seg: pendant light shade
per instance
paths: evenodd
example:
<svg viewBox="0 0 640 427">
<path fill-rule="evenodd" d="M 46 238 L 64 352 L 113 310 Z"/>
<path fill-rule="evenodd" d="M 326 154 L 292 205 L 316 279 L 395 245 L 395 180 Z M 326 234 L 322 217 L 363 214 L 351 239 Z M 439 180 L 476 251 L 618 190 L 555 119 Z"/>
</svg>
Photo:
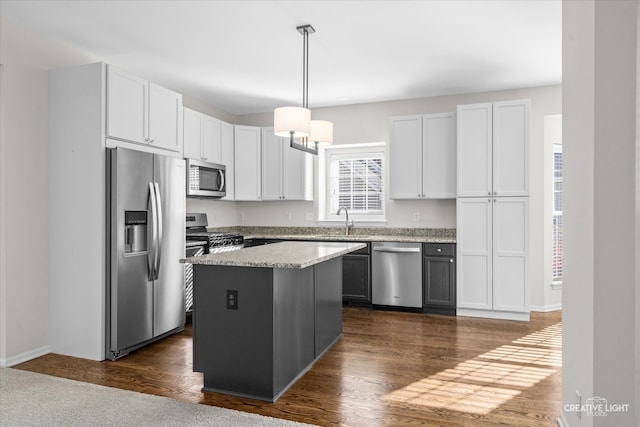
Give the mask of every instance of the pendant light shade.
<svg viewBox="0 0 640 427">
<path fill-rule="evenodd" d="M 308 107 L 308 37 L 310 33 L 315 33 L 315 29 L 310 25 L 303 25 L 295 28 L 303 35 L 303 97 L 302 107 L 297 107 L 291 106 L 276 108 L 274 111 L 274 135 L 282 137 L 289 137 L 289 143 L 292 148 L 318 155 L 318 144 L 333 144 L 333 125 L 331 122 L 319 120 L 311 120 L 311 113 Z M 295 142 L 293 138 L 301 138 L 301 142 Z M 316 145 L 313 147 L 309 146 L 308 142 L 312 142 Z"/>
<path fill-rule="evenodd" d="M 324 145 L 331 145 L 333 142 L 333 123 L 329 121 L 319 120 L 310 120 L 310 131 L 309 140 L 316 143 Z"/>
<path fill-rule="evenodd" d="M 274 134 L 281 137 L 305 137 L 309 136 L 310 132 L 311 113 L 309 109 L 301 107 L 287 106 L 274 109 Z"/>
</svg>

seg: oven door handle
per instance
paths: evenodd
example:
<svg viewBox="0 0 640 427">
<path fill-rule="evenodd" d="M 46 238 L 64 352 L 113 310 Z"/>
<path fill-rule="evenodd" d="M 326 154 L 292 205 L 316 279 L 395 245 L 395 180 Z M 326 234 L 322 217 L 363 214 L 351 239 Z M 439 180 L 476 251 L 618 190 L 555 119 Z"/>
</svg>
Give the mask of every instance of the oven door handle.
<svg viewBox="0 0 640 427">
<path fill-rule="evenodd" d="M 162 200 L 158 183 L 154 181 L 154 188 L 156 195 L 156 214 L 157 220 L 156 224 L 157 230 L 157 241 L 155 263 L 155 267 L 154 280 L 158 280 L 161 263 L 161 259 L 163 240 L 163 225 L 162 204 Z"/>
</svg>

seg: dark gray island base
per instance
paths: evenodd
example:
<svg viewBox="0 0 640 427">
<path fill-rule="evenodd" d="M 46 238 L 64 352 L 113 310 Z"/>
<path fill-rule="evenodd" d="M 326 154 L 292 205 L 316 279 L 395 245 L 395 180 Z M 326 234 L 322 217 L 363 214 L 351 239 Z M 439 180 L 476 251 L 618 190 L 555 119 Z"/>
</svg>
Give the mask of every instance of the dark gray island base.
<svg viewBox="0 0 640 427">
<path fill-rule="evenodd" d="M 194 265 L 193 354 L 194 371 L 202 372 L 204 377 L 203 390 L 247 397 L 274 402 L 300 377 L 342 336 L 342 255 L 365 246 L 357 243 L 309 242 L 283 242 L 272 245 L 244 249 L 239 251 L 186 259 Z"/>
</svg>

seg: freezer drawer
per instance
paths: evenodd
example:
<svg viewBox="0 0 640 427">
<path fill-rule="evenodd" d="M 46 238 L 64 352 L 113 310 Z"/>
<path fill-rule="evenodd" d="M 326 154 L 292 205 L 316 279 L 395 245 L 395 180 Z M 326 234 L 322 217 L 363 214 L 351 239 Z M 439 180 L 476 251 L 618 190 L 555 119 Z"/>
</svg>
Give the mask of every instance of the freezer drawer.
<svg viewBox="0 0 640 427">
<path fill-rule="evenodd" d="M 422 308 L 422 243 L 372 242 L 372 300 L 374 305 L 400 306 L 405 307 Z"/>
</svg>

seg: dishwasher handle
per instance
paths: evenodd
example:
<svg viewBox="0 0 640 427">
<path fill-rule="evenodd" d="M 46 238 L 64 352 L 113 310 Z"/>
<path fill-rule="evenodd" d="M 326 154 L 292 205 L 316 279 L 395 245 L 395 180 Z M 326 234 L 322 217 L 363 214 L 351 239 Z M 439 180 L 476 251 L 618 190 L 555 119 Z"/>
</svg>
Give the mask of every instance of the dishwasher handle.
<svg viewBox="0 0 640 427">
<path fill-rule="evenodd" d="M 420 252 L 420 248 L 412 248 L 400 247 L 382 246 L 378 246 L 380 247 L 375 247 L 374 246 L 373 251 L 377 252 L 398 253 L 418 253 Z"/>
</svg>

